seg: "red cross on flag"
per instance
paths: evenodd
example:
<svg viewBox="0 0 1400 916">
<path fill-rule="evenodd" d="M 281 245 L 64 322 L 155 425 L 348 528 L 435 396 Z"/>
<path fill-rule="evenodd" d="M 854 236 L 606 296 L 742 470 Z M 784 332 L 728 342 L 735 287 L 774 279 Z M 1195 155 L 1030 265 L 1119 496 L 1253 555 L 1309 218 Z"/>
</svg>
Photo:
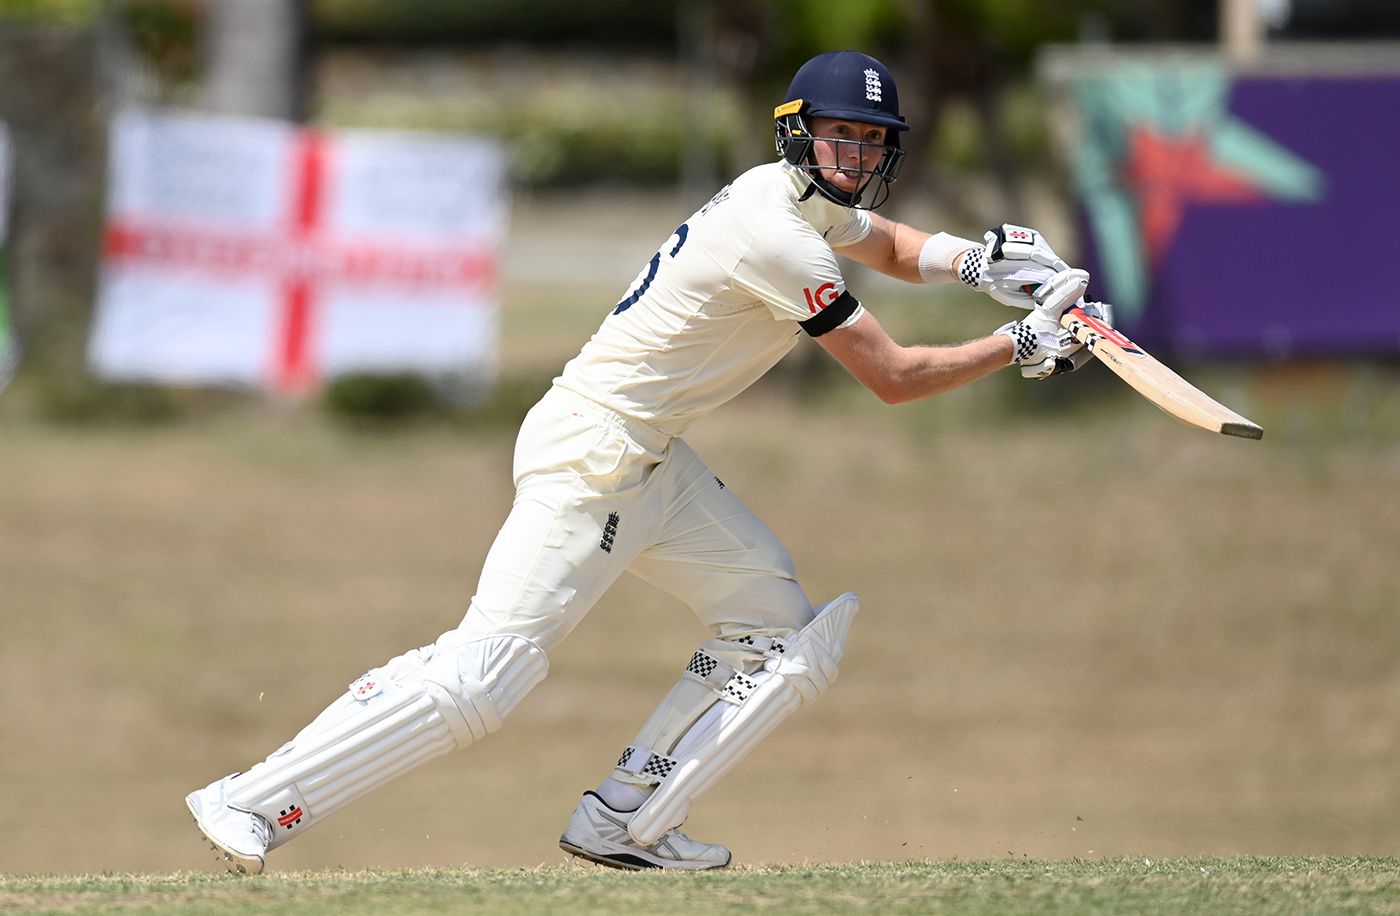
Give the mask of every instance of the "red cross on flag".
<svg viewBox="0 0 1400 916">
<path fill-rule="evenodd" d="M 493 142 L 434 135 L 361 131 L 322 132 L 276 121 L 136 110 L 117 115 L 112 129 L 104 251 L 97 309 L 88 357 L 96 373 L 108 378 L 261 386 L 292 394 L 314 388 L 323 378 L 358 371 L 420 371 L 488 383 L 494 377 L 498 327 L 497 264 L 507 222 L 504 154 Z"/>
</svg>

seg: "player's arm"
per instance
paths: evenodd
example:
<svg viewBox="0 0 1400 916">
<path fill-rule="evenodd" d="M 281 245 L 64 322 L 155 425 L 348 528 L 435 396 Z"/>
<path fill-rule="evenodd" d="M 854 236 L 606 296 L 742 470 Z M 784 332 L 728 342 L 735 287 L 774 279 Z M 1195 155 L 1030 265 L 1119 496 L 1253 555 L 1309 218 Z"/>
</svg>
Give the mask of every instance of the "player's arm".
<svg viewBox="0 0 1400 916">
<path fill-rule="evenodd" d="M 815 340 L 858 380 L 886 403 L 899 403 L 937 394 L 968 384 L 1010 364 L 1014 353 L 1012 337 L 1002 334 L 951 346 L 903 346 L 892 339 L 871 313 L 866 312 L 852 324 L 817 336 Z"/>
<path fill-rule="evenodd" d="M 983 251 L 987 243 L 966 239 L 943 232 L 931 234 L 872 213 L 869 217 L 872 229 L 863 239 L 835 249 L 842 255 L 880 272 L 911 283 L 928 283 L 960 278 L 959 271 L 965 255 L 972 251 Z"/>
<path fill-rule="evenodd" d="M 1007 223 L 986 232 L 982 243 L 941 232 L 933 235 L 870 213 L 871 231 L 859 241 L 835 249 L 842 255 L 888 275 L 916 284 L 955 278 L 1007 305 L 1029 310 L 1038 304 L 1034 292 L 1054 275 L 1070 266 L 1060 258 L 1036 230 Z"/>
<path fill-rule="evenodd" d="M 871 314 L 861 308 L 851 321 L 826 330 L 821 323 L 807 326 L 809 333 L 857 379 L 886 403 L 899 403 L 937 394 L 968 384 L 1014 362 L 1019 364 L 1023 377 L 1039 379 L 1075 369 L 1087 358 L 1082 345 L 1060 323 L 1061 314 L 1081 297 L 1088 282 L 1088 273 L 1068 268 L 1055 274 L 1042 288 L 1045 299 L 1023 320 L 1006 324 L 989 337 L 951 346 L 904 346 L 894 341 Z"/>
<path fill-rule="evenodd" d="M 871 231 L 859 241 L 836 249 L 839 254 L 880 272 L 908 282 L 917 283 L 927 282 L 918 269 L 920 254 L 929 239 L 930 234 L 872 213 L 868 215 L 871 223 Z M 968 241 L 966 247 L 980 247 L 978 243 Z M 951 278 L 952 274 L 946 274 L 944 278 Z"/>
</svg>

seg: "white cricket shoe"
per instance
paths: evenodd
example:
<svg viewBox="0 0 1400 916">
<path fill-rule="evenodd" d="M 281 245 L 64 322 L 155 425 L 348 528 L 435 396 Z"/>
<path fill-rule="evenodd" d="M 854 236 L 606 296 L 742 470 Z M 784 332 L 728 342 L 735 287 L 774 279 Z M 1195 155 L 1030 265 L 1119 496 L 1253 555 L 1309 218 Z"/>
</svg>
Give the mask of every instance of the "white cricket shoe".
<svg viewBox="0 0 1400 916">
<path fill-rule="evenodd" d="M 628 824 L 634 812 L 621 812 L 610 808 L 597 793 L 590 791 L 584 793 L 559 842 L 562 850 L 608 867 L 633 870 L 656 868 L 696 870 L 727 867 L 731 860 L 731 852 L 724 846 L 696 841 L 677 830 L 669 831 L 650 847 L 639 846 L 628 833 Z"/>
<path fill-rule="evenodd" d="M 185 800 L 198 828 L 229 872 L 238 875 L 256 875 L 264 869 L 266 854 L 272 835 L 271 826 L 264 818 L 251 812 L 231 807 L 226 803 L 225 788 L 231 775 L 188 795 Z"/>
</svg>

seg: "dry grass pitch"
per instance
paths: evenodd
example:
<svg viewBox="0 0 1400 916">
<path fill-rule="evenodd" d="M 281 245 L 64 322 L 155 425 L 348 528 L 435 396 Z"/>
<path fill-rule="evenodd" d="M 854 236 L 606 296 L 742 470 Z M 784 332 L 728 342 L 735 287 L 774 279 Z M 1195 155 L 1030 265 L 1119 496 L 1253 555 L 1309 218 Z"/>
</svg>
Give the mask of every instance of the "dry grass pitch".
<svg viewBox="0 0 1400 916">
<path fill-rule="evenodd" d="M 838 903 L 848 880 L 925 903 L 966 892 L 969 911 L 997 909 L 987 887 L 1053 888 L 1058 873 L 1082 895 L 1171 879 L 1178 895 L 1226 885 L 1245 895 L 1300 874 L 1356 894 L 1377 894 L 1395 865 L 1366 860 L 1175 860 L 1169 873 L 1133 864 L 1183 856 L 1387 856 L 1400 847 L 1400 663 L 1400 426 L 1396 387 L 1384 372 L 1333 388 L 1329 375 L 1207 376 L 1200 383 L 1266 426 L 1263 443 L 1224 439 L 1174 424 L 1097 368 L 1065 388 L 1029 388 L 1009 375 L 927 404 L 887 409 L 842 378 L 798 398 L 782 380 L 749 393 L 690 437 L 712 468 L 786 540 L 814 601 L 853 589 L 864 599 L 840 681 L 820 703 L 801 711 L 696 810 L 687 831 L 732 846 L 738 862 L 766 867 L 721 878 L 654 882 L 566 867 L 555 842 L 580 790 L 599 780 L 703 636 L 687 609 L 637 581 L 623 580 L 552 660 L 552 671 L 498 736 L 414 773 L 274 854 L 269 880 L 237 886 L 185 873 L 211 865 L 181 803 L 184 793 L 273 750 L 365 669 L 456 624 L 510 496 L 510 424 L 427 423 L 382 433 L 344 430 L 313 411 L 230 409 L 160 427 L 52 426 L 29 416 L 20 390 L 0 401 L 0 663 L 7 682 L 0 775 L 0 872 L 97 876 L 4 880 L 0 905 L 79 909 L 96 903 L 264 907 L 288 900 L 350 913 L 409 883 L 427 910 L 490 886 L 536 901 L 664 888 L 640 908 L 713 886 L 759 909 L 756 886 L 818 889 L 800 912 Z M 606 295 L 512 287 L 507 310 L 506 367 L 519 384 L 541 386 L 599 317 Z M 940 340 L 1004 320 L 1003 309 L 955 305 L 950 325 L 932 327 L 925 304 L 895 306 L 885 324 Z M 1276 908 L 1313 909 L 1304 896 Z"/>
</svg>

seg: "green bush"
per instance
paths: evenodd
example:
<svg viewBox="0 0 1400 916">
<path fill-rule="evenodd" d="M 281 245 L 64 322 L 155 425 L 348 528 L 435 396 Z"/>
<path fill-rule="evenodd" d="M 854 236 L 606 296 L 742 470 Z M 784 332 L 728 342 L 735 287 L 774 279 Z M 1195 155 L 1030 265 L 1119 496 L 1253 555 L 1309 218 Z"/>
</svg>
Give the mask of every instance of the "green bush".
<svg viewBox="0 0 1400 916">
<path fill-rule="evenodd" d="M 115 423 L 120 424 L 152 425 L 172 422 L 180 418 L 182 413 L 175 390 L 150 384 L 104 384 L 84 374 L 61 375 L 53 372 L 34 382 L 33 401 L 38 416 L 58 423 L 73 424 Z"/>
<path fill-rule="evenodd" d="M 397 423 L 443 413 L 447 409 L 443 399 L 426 377 L 412 373 L 358 373 L 339 377 L 328 384 L 322 397 L 323 405 L 329 414 L 339 419 L 359 424 Z"/>
<path fill-rule="evenodd" d="M 529 409 L 550 386 L 552 374 L 506 375 L 487 385 L 478 379 L 464 378 L 426 377 L 412 373 L 386 374 L 349 374 L 333 381 L 324 390 L 320 404 L 331 417 L 355 427 L 366 429 L 398 427 L 416 423 L 437 422 L 474 434 L 489 433 L 514 434 Z"/>
</svg>

